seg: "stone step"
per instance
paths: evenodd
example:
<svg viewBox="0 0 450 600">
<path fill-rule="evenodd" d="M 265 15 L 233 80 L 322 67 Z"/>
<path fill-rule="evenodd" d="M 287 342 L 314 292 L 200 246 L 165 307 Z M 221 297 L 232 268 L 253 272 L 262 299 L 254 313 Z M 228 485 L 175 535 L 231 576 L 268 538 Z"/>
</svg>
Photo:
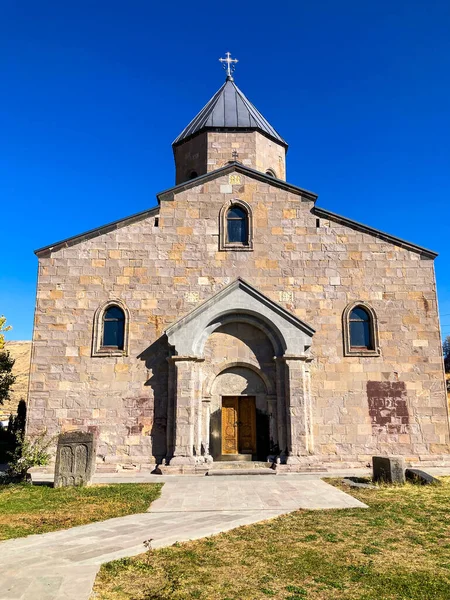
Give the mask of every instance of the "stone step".
<svg viewBox="0 0 450 600">
<path fill-rule="evenodd" d="M 206 476 L 231 476 L 254 475 L 258 476 L 271 475 L 276 475 L 276 470 L 269 468 L 253 468 L 247 469 L 241 468 L 239 469 L 211 469 L 205 473 Z"/>
<path fill-rule="evenodd" d="M 228 462 L 214 462 L 208 466 L 208 470 L 220 471 L 225 470 L 239 470 L 243 469 L 247 470 L 262 469 L 269 469 L 272 467 L 272 463 L 268 462 L 258 461 L 230 461 Z"/>
<path fill-rule="evenodd" d="M 231 454 L 229 455 L 222 455 L 216 458 L 214 462 L 251 462 L 253 461 L 252 454 Z"/>
</svg>

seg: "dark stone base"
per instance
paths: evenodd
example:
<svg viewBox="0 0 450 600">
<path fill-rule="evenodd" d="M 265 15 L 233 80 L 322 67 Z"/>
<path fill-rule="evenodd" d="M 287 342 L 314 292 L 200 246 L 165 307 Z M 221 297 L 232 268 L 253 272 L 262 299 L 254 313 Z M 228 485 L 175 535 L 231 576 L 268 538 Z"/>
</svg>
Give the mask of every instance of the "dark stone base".
<svg viewBox="0 0 450 600">
<path fill-rule="evenodd" d="M 403 457 L 389 457 L 375 456 L 372 458 L 373 464 L 373 480 L 376 482 L 382 482 L 396 484 L 405 484 L 405 474 L 404 461 Z"/>
</svg>

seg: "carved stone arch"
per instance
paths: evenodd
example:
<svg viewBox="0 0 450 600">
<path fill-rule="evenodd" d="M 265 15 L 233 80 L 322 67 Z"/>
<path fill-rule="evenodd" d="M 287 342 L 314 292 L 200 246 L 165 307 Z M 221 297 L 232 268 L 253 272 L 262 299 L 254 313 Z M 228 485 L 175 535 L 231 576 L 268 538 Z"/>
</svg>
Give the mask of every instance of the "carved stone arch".
<svg viewBox="0 0 450 600">
<path fill-rule="evenodd" d="M 253 251 L 253 212 L 251 206 L 243 200 L 235 198 L 226 202 L 222 207 L 219 214 L 219 250 L 228 250 Z M 238 206 L 244 210 L 247 214 L 248 232 L 248 238 L 246 244 L 231 243 L 227 241 L 227 213 L 232 206 Z"/>
<path fill-rule="evenodd" d="M 128 308 L 122 300 L 116 298 L 112 298 L 98 307 L 94 314 L 92 344 L 92 357 L 109 356 L 128 356 L 129 335 L 130 313 Z M 123 350 L 115 349 L 106 349 L 102 348 L 103 328 L 103 320 L 106 310 L 113 306 L 118 306 L 123 312 L 125 317 L 124 328 L 124 339 Z"/>
<path fill-rule="evenodd" d="M 256 373 L 262 380 L 266 388 L 266 393 L 269 395 L 275 395 L 276 391 L 273 383 L 267 375 L 261 369 L 258 363 L 255 361 L 247 359 L 246 361 L 237 361 L 225 362 L 217 366 L 205 382 L 203 389 L 203 397 L 208 398 L 211 396 L 214 383 L 218 376 L 222 373 L 232 368 L 239 367 L 248 369 Z"/>
<path fill-rule="evenodd" d="M 281 306 L 260 292 L 242 279 L 238 278 L 192 311 L 171 325 L 166 331 L 169 343 L 174 348 L 175 354 L 182 356 L 201 357 L 205 341 L 213 331 L 225 322 L 240 320 L 245 321 L 257 327 L 266 333 L 274 346 L 274 355 L 305 356 L 309 353 L 314 329 Z"/>
<path fill-rule="evenodd" d="M 206 341 L 213 332 L 219 328 L 230 323 L 234 323 L 239 322 L 251 325 L 262 331 L 267 337 L 271 343 L 274 351 L 274 356 L 282 356 L 286 350 L 286 342 L 283 335 L 275 325 L 271 322 L 266 322 L 263 315 L 249 311 L 236 312 L 232 310 L 228 310 L 214 318 L 204 329 L 196 340 L 193 347 L 196 355 L 202 356 Z"/>
<path fill-rule="evenodd" d="M 378 331 L 378 321 L 376 312 L 370 304 L 366 301 L 358 300 L 347 305 L 343 312 L 342 317 L 343 334 L 344 356 L 380 356 L 379 338 Z M 350 335 L 350 316 L 353 309 L 360 307 L 369 315 L 371 339 L 372 339 L 373 349 L 353 348 L 352 349 Z"/>
</svg>

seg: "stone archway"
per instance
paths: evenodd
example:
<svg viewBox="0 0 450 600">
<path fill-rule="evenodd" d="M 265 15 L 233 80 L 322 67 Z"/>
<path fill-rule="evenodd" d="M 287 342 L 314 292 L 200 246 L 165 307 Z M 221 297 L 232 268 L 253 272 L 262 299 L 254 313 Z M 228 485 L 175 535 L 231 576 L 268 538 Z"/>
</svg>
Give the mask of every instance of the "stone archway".
<svg viewBox="0 0 450 600">
<path fill-rule="evenodd" d="M 224 363 L 245 363 L 248 382 L 256 372 L 261 381 L 272 382 L 270 386 L 274 393 L 268 395 L 266 386 L 266 414 L 271 415 L 270 442 L 282 459 L 288 462 L 299 462 L 301 456 L 312 452 L 311 400 L 310 396 L 309 351 L 314 330 L 282 307 L 239 278 L 167 329 L 166 334 L 174 352 L 169 362 L 169 397 L 167 429 L 168 460 L 173 464 L 192 464 L 212 459 L 209 452 L 211 403 L 214 394 L 204 393 L 205 384 L 215 380 L 222 371 Z M 222 335 L 222 342 L 213 342 Z"/>
<path fill-rule="evenodd" d="M 240 364 L 228 367 L 216 375 L 211 386 L 210 395 L 203 397 L 205 438 L 209 435 L 209 454 L 216 460 L 224 459 L 223 452 L 224 443 L 223 434 L 223 405 L 224 399 L 234 398 L 239 406 L 244 401 L 249 401 L 254 404 L 254 411 L 252 427 L 254 427 L 254 436 L 255 446 L 252 452 L 253 458 L 259 460 L 267 460 L 267 456 L 274 450 L 275 437 L 273 411 L 276 400 L 276 395 L 270 393 L 272 385 L 267 375 L 253 365 Z M 237 415 L 238 421 L 235 434 L 239 445 L 241 418 Z M 243 452 L 238 444 L 235 458 L 238 460 Z M 233 455 L 225 457 L 233 460 Z"/>
<path fill-rule="evenodd" d="M 202 399 L 203 408 L 202 433 L 205 448 L 215 460 L 223 458 L 223 430 L 221 425 L 224 421 L 223 408 L 224 398 L 233 399 L 234 409 L 230 405 L 230 410 L 236 416 L 235 439 L 237 446 L 241 445 L 241 425 L 244 425 L 239 415 L 245 406 L 253 413 L 251 428 L 253 432 L 254 441 L 252 453 L 254 459 L 266 460 L 278 438 L 276 412 L 276 366 L 274 357 L 276 353 L 277 344 L 264 328 L 260 328 L 254 320 L 239 314 L 228 314 L 219 327 L 214 327 L 203 348 L 202 379 L 203 384 Z M 235 451 L 229 451 L 228 454 L 244 454 L 243 450 L 236 447 Z"/>
</svg>

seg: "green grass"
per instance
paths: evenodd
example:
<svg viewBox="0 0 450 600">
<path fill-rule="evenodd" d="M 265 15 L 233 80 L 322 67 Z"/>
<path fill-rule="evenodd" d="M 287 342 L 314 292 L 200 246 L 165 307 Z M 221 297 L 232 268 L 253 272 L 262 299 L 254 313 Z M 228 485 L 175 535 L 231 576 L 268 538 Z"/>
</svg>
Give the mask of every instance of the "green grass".
<svg viewBox="0 0 450 600">
<path fill-rule="evenodd" d="M 160 494 L 161 484 L 131 484 L 97 485 L 86 487 L 70 487 L 54 489 L 48 486 L 25 485 L 0 485 L 0 540 L 22 537 L 32 534 L 48 532 L 135 513 L 145 512 L 151 504 Z"/>
<path fill-rule="evenodd" d="M 426 486 L 380 487 L 376 489 L 351 489 L 351 494 L 369 505 L 369 509 L 356 509 L 324 511 L 299 511 L 262 523 L 236 529 L 228 533 L 151 552 L 132 559 L 125 559 L 106 564 L 102 567 L 94 588 L 96 600 L 264 600 L 450 600 L 450 478 L 443 478 L 443 486 Z"/>
</svg>

